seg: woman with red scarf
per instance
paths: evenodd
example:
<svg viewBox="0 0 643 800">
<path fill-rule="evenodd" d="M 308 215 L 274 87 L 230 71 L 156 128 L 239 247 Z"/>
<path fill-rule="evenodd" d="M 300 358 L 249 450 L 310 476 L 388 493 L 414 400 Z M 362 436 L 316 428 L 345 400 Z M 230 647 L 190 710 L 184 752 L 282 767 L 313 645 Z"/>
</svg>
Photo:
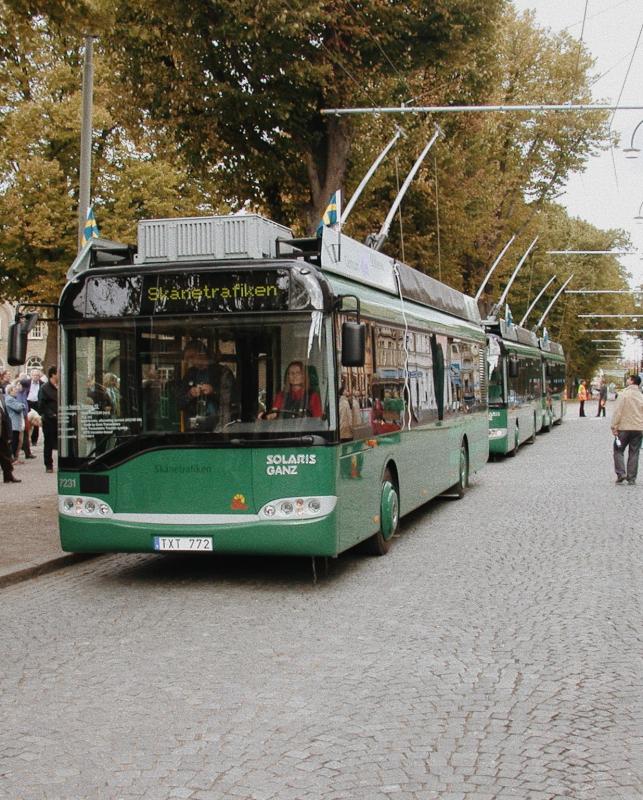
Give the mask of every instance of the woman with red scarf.
<svg viewBox="0 0 643 800">
<path fill-rule="evenodd" d="M 296 360 L 290 363 L 286 371 L 284 389 L 276 394 L 271 409 L 265 414 L 264 419 L 308 417 L 321 418 L 322 414 L 322 404 L 318 392 L 309 389 L 304 365 L 302 361 Z"/>
</svg>

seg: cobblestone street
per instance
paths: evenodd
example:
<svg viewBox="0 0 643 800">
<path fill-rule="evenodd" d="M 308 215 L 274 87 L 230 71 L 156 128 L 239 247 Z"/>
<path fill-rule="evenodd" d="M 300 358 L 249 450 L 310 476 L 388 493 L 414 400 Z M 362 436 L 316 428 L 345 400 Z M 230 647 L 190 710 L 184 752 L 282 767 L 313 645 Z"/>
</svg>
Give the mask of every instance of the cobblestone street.
<svg viewBox="0 0 643 800">
<path fill-rule="evenodd" d="M 315 585 L 309 560 L 124 555 L 100 557 L 1 590 L 0 665 L 0 798 L 34 800 L 164 800 L 251 800 L 506 800 L 640 800 L 643 796 L 643 692 L 641 515 L 643 486 L 614 486 L 609 419 L 579 418 L 573 404 L 564 423 L 511 458 L 485 465 L 462 501 L 438 500 L 404 520 L 401 533 L 387 557 L 376 559 L 351 552 L 319 569 Z"/>
</svg>

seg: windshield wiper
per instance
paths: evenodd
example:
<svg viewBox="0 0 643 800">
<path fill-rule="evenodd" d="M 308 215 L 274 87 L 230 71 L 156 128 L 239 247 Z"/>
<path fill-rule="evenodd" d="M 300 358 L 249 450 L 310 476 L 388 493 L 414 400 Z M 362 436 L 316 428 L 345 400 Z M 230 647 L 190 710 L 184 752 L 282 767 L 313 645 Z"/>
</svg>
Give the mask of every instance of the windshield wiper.
<svg viewBox="0 0 643 800">
<path fill-rule="evenodd" d="M 161 440 L 167 436 L 167 432 L 161 431 L 149 431 L 142 434 L 128 435 L 123 441 L 119 441 L 115 446 L 96 455 L 98 449 L 101 445 L 99 444 L 90 451 L 85 458 L 85 464 L 84 468 L 94 469 L 98 468 L 109 469 L 115 457 L 117 458 L 133 446 L 133 443 L 140 445 L 141 440 L 149 439 L 156 440 Z"/>
<path fill-rule="evenodd" d="M 314 435 L 303 435 L 294 437 L 260 438 L 244 439 L 246 438 L 236 438 L 230 439 L 230 444 L 234 446 L 246 446 L 260 444 L 268 444 L 276 446 L 284 446 L 297 445 L 310 446 L 314 445 L 325 444 L 326 440 L 322 436 Z"/>
</svg>

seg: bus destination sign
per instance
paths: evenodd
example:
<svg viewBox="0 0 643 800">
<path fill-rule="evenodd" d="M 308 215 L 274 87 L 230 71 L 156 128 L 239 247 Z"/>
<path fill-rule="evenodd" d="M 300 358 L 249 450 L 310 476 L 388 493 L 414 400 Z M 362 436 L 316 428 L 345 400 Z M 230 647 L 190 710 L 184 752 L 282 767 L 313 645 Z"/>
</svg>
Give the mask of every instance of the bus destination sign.
<svg viewBox="0 0 643 800">
<path fill-rule="evenodd" d="M 193 273 L 144 275 L 143 280 L 140 314 L 153 316 L 192 313 L 233 313 L 253 311 L 280 311 L 288 309 L 289 295 L 289 275 L 286 270 L 258 271 L 194 272 Z"/>
</svg>

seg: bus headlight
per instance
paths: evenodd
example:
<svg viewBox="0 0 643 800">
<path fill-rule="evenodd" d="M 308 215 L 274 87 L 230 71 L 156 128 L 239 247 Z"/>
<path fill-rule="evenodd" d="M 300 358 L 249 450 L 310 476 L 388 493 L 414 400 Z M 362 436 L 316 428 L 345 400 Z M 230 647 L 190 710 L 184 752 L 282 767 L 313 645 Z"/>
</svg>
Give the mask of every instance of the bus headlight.
<svg viewBox="0 0 643 800">
<path fill-rule="evenodd" d="M 302 496 L 304 497 L 284 498 L 271 501 L 262 507 L 259 512 L 259 517 L 263 519 L 279 520 L 292 519 L 305 519 L 320 518 L 329 514 L 334 510 L 337 500 L 337 496 Z"/>
<path fill-rule="evenodd" d="M 109 517 L 113 515 L 111 507 L 104 501 L 93 497 L 71 496 L 64 496 L 59 498 L 59 512 L 64 515 L 68 516 L 96 517 Z"/>
</svg>

